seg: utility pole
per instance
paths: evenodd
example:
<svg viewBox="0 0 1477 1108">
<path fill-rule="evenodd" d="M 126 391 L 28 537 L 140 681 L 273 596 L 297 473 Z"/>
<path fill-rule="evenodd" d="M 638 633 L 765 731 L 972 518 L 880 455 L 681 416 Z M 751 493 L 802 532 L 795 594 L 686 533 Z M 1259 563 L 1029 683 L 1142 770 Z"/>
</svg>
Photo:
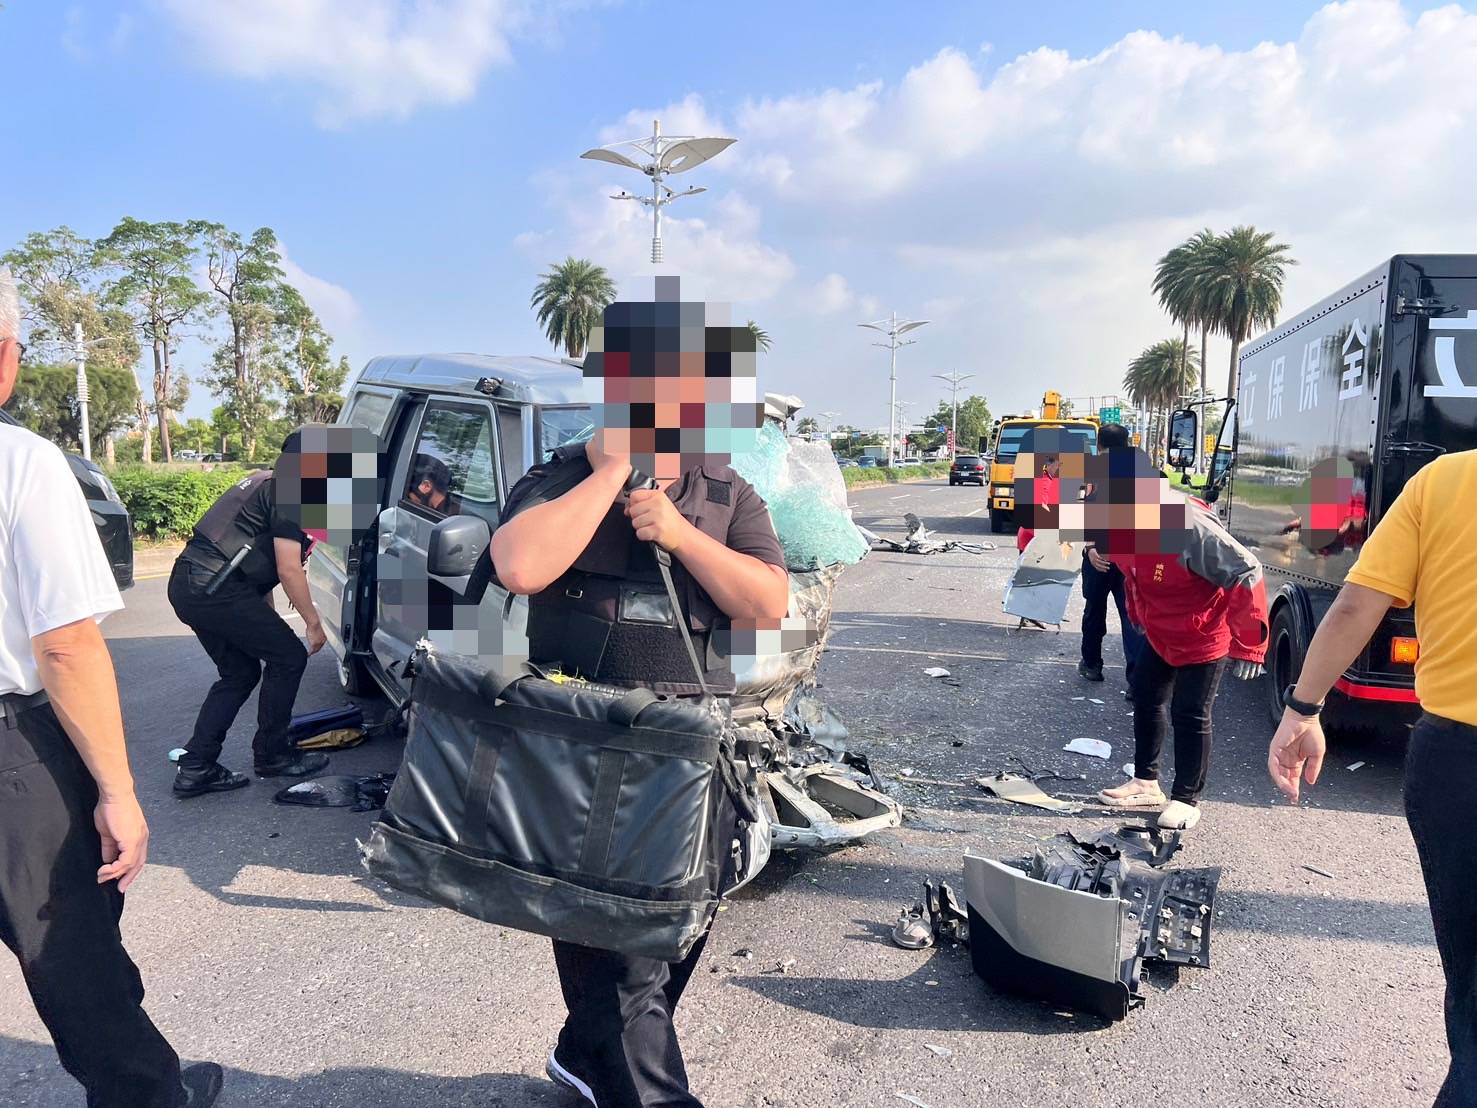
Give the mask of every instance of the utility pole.
<svg viewBox="0 0 1477 1108">
<path fill-rule="evenodd" d="M 91 461 L 90 429 L 89 422 L 89 402 L 90 398 L 86 370 L 86 345 L 81 321 L 75 323 L 73 332 L 74 354 L 77 366 L 76 391 L 80 421 L 80 433 L 82 456 Z"/>
<path fill-rule="evenodd" d="M 974 374 L 960 374 L 956 371 L 949 374 L 934 374 L 936 378 L 943 380 L 951 386 L 952 396 L 952 436 L 951 461 L 957 456 L 958 434 L 957 432 L 958 394 L 959 387 L 962 382 L 972 378 Z"/>
<path fill-rule="evenodd" d="M 900 341 L 900 336 L 931 321 L 900 319 L 894 311 L 887 319 L 859 324 L 859 326 L 879 331 L 888 337 L 888 342 L 872 344 L 890 349 L 890 393 L 889 414 L 890 418 L 887 448 L 889 466 L 896 459 L 896 411 L 898 403 L 896 397 L 896 353 L 899 346 L 912 345 L 916 340 Z"/>
</svg>

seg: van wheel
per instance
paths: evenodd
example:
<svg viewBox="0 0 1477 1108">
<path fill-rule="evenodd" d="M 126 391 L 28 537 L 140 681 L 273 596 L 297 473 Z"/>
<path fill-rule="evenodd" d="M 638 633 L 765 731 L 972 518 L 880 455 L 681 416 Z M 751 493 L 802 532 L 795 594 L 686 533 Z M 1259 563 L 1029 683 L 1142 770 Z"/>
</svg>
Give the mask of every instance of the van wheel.
<svg viewBox="0 0 1477 1108">
<path fill-rule="evenodd" d="M 1263 680 L 1266 705 L 1273 724 L 1280 722 L 1284 709 L 1283 694 L 1288 685 L 1295 681 L 1302 668 L 1306 647 L 1299 639 L 1290 604 L 1284 603 L 1278 609 L 1272 620 Z"/>
<path fill-rule="evenodd" d="M 367 697 L 374 694 L 376 685 L 362 661 L 351 654 L 339 661 L 337 669 L 341 687 L 346 694 L 353 697 Z"/>
</svg>

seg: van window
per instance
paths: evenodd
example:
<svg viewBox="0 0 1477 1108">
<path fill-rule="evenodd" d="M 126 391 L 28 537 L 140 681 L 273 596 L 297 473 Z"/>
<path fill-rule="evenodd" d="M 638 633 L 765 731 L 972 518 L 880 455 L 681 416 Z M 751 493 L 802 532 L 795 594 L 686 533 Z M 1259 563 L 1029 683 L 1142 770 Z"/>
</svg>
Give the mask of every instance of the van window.
<svg viewBox="0 0 1477 1108">
<path fill-rule="evenodd" d="M 483 405 L 457 405 L 432 402 L 427 406 L 416 442 L 407 484 L 402 494 L 401 504 L 438 518 L 456 514 L 470 514 L 485 519 L 492 528 L 497 525 L 499 513 L 490 411 Z"/>
<path fill-rule="evenodd" d="M 367 428 L 377 435 L 382 435 L 392 404 L 392 397 L 380 394 L 360 391 L 355 395 L 344 422 L 350 425 Z"/>
<path fill-rule="evenodd" d="M 570 407 L 566 408 L 540 408 L 540 462 L 548 462 L 556 448 L 567 443 L 589 439 L 594 429 L 591 410 L 587 407 Z"/>
</svg>

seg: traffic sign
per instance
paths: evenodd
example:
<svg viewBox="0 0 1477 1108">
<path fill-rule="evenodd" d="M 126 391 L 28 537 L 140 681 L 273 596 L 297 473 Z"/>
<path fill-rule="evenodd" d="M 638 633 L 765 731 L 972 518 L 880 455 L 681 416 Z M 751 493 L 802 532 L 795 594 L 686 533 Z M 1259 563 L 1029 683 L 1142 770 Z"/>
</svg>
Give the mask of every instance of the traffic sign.
<svg viewBox="0 0 1477 1108">
<path fill-rule="evenodd" d="M 1132 435 L 1132 444 L 1135 448 L 1141 446 L 1142 440 L 1141 433 L 1135 432 Z"/>
<path fill-rule="evenodd" d="M 949 450 L 952 451 L 955 445 L 955 436 L 953 430 L 948 430 L 946 433 L 946 444 Z"/>
<path fill-rule="evenodd" d="M 1122 411 L 1121 407 L 1101 407 L 1098 412 L 1100 422 L 1105 423 L 1113 423 L 1118 424 L 1122 422 Z"/>
<path fill-rule="evenodd" d="M 947 428 L 941 424 L 934 429 L 935 433 L 942 434 L 946 432 Z"/>
</svg>

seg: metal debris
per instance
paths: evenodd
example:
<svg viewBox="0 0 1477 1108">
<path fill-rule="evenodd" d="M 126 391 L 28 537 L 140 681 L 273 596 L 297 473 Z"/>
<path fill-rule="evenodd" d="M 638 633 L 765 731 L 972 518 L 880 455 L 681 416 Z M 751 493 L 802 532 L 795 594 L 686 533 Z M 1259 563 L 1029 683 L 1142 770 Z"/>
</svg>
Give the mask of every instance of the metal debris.
<svg viewBox="0 0 1477 1108">
<path fill-rule="evenodd" d="M 1023 777 L 1003 772 L 994 776 L 976 779 L 976 784 L 987 792 L 1001 799 L 1064 814 L 1072 814 L 1081 811 L 1079 806 L 1050 796 L 1042 791 L 1035 783 Z"/>
<path fill-rule="evenodd" d="M 1308 864 L 1303 864 L 1302 868 L 1320 876 L 1331 879 L 1337 879 L 1335 874 L 1315 866 Z"/>
</svg>

